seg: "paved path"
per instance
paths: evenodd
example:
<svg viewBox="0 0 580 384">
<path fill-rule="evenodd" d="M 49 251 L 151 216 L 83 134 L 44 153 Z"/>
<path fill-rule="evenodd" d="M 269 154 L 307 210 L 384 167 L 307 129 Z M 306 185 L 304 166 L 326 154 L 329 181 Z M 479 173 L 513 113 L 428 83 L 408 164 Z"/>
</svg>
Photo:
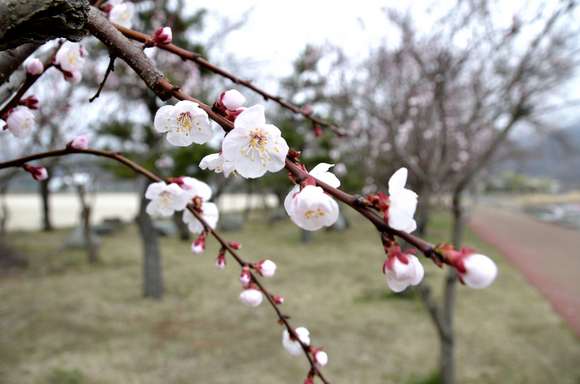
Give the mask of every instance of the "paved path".
<svg viewBox="0 0 580 384">
<path fill-rule="evenodd" d="M 470 226 L 482 239 L 498 248 L 512 264 L 522 272 L 529 282 L 535 286 L 550 302 L 554 308 L 570 325 L 580 338 L 580 231 L 572 230 L 551 224 L 541 222 L 523 214 L 487 207 L 480 207 L 473 213 Z"/>
</svg>

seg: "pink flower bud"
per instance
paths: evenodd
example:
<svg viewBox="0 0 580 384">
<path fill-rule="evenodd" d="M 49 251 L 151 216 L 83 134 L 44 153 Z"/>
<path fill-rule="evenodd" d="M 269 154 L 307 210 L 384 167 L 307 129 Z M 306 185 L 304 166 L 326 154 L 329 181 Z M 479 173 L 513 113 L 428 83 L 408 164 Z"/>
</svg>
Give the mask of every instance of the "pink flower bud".
<svg viewBox="0 0 580 384">
<path fill-rule="evenodd" d="M 205 249 L 205 232 L 204 232 L 199 235 L 197 239 L 195 239 L 192 243 L 192 251 L 194 254 L 198 254 L 202 253 Z"/>
<path fill-rule="evenodd" d="M 231 241 L 230 240 L 229 245 L 232 249 L 237 250 L 241 249 L 241 244 L 238 242 L 234 241 Z"/>
<path fill-rule="evenodd" d="M 170 44 L 172 41 L 172 31 L 170 27 L 160 27 L 154 32 L 153 39 L 157 44 Z"/>
<path fill-rule="evenodd" d="M 284 297 L 283 297 L 279 295 L 273 295 L 272 298 L 275 304 L 279 305 L 283 304 L 285 300 Z"/>
<path fill-rule="evenodd" d="M 255 267 L 258 272 L 261 275 L 265 277 L 272 277 L 275 273 L 277 267 L 275 263 L 273 261 L 269 260 L 263 260 L 257 263 L 256 263 Z"/>
<path fill-rule="evenodd" d="M 84 150 L 88 148 L 89 140 L 87 135 L 79 135 L 69 142 L 67 146 L 74 149 L 80 150 Z"/>
<path fill-rule="evenodd" d="M 243 285 L 241 286 L 247 287 L 251 281 L 251 277 L 250 270 L 248 266 L 244 266 L 242 269 L 240 276 L 240 283 Z"/>
<path fill-rule="evenodd" d="M 39 104 L 39 100 L 33 95 L 32 95 L 22 99 L 17 103 L 20 105 L 26 106 L 28 108 L 33 110 L 38 109 Z"/>
<path fill-rule="evenodd" d="M 263 295 L 261 291 L 257 289 L 253 288 L 249 288 L 243 290 L 240 295 L 240 300 L 245 304 L 252 307 L 256 307 L 260 305 L 263 299 Z"/>
<path fill-rule="evenodd" d="M 221 253 L 219 253 L 217 258 L 216 261 L 216 267 L 219 269 L 224 269 L 226 265 L 226 263 L 225 254 Z"/>
<path fill-rule="evenodd" d="M 227 109 L 231 111 L 234 111 L 243 106 L 246 102 L 246 98 L 238 91 L 234 89 L 229 90 L 222 93 L 219 98 L 219 102 Z"/>
<path fill-rule="evenodd" d="M 38 59 L 36 58 L 32 58 L 26 62 L 25 66 L 27 74 L 35 76 L 40 75 L 44 70 L 44 66 L 42 62 Z"/>
<path fill-rule="evenodd" d="M 48 177 L 47 169 L 41 166 L 34 166 L 26 164 L 23 165 L 24 170 L 25 170 L 30 173 L 33 178 L 37 181 L 39 181 L 46 180 Z"/>
<path fill-rule="evenodd" d="M 310 373 L 305 380 L 304 383 L 305 384 L 314 384 L 314 378 Z"/>
</svg>

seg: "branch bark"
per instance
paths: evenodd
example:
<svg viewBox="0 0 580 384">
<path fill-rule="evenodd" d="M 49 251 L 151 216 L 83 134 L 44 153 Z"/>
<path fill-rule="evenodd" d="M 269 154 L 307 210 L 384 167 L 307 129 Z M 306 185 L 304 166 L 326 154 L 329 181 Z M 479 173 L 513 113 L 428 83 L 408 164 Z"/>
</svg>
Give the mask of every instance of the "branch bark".
<svg viewBox="0 0 580 384">
<path fill-rule="evenodd" d="M 58 37 L 63 37 L 77 42 L 86 35 L 85 26 L 90 8 L 88 0 L 5 0 L 0 3 L 0 50 L 11 49 L 27 43 L 40 44 Z"/>
</svg>

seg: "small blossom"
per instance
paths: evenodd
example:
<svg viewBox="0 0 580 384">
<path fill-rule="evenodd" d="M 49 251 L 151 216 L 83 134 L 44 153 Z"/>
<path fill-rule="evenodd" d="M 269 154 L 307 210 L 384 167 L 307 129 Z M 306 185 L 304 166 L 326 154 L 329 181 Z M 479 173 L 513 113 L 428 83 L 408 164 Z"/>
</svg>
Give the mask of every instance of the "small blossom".
<svg viewBox="0 0 580 384">
<path fill-rule="evenodd" d="M 60 68 L 64 75 L 66 80 L 73 83 L 78 83 L 82 77 L 81 71 L 84 65 L 85 60 L 82 46 L 78 43 L 74 43 L 66 41 L 60 48 L 55 57 L 54 63 Z"/>
<path fill-rule="evenodd" d="M 129 2 L 116 2 L 111 9 L 109 13 L 109 20 L 113 23 L 120 25 L 126 28 L 131 28 L 135 11 L 135 7 L 133 3 Z"/>
<path fill-rule="evenodd" d="M 88 149 L 89 143 L 89 141 L 88 136 L 83 134 L 76 137 L 71 141 L 69 142 L 67 146 L 74 149 L 80 150 L 84 150 Z"/>
<path fill-rule="evenodd" d="M 149 185 L 144 196 L 148 199 L 151 200 L 146 208 L 147 213 L 154 216 L 170 217 L 176 211 L 183 210 L 189 201 L 188 196 L 181 187 L 174 183 L 167 184 L 161 181 Z"/>
<path fill-rule="evenodd" d="M 215 228 L 219 219 L 219 212 L 216 204 L 208 202 L 212 194 L 211 188 L 205 183 L 194 178 L 186 177 L 181 177 L 179 181 L 184 192 L 188 197 L 188 201 L 193 201 L 197 205 L 195 209 L 200 213 L 203 219 L 211 228 Z M 183 220 L 188 226 L 189 230 L 193 233 L 202 233 L 205 229 L 204 225 L 188 210 L 184 210 L 183 216 Z"/>
<path fill-rule="evenodd" d="M 310 231 L 314 231 L 326 226 L 331 226 L 337 221 L 339 214 L 339 209 L 338 205 L 334 199 L 324 192 L 322 188 L 312 185 L 307 185 L 299 192 L 289 198 L 287 197 L 285 201 L 285 208 L 292 221 L 301 228 Z"/>
<path fill-rule="evenodd" d="M 262 176 L 267 172 L 277 172 L 285 166 L 285 159 L 289 149 L 287 144 L 278 128 L 271 124 L 265 124 L 264 106 L 256 105 L 243 111 L 234 121 L 234 129 L 227 134 L 222 143 L 222 153 L 225 162 L 231 162 L 238 174 L 245 178 L 257 178 Z"/>
<path fill-rule="evenodd" d="M 15 137 L 19 138 L 23 138 L 29 136 L 36 125 L 35 118 L 34 114 L 30 110 L 30 109 L 24 106 L 18 106 L 11 111 L 8 116 L 6 120 L 6 125 L 5 129 L 8 129 Z"/>
<path fill-rule="evenodd" d="M 206 243 L 206 234 L 207 233 L 203 232 L 192 242 L 192 252 L 195 254 L 199 254 L 205 251 Z"/>
<path fill-rule="evenodd" d="M 283 297 L 279 295 L 273 295 L 272 298 L 275 304 L 279 305 L 283 304 L 285 300 L 284 297 Z"/>
<path fill-rule="evenodd" d="M 249 267 L 245 266 L 244 266 L 241 271 L 240 278 L 240 283 L 245 287 L 249 285 L 251 281 L 251 276 Z"/>
<path fill-rule="evenodd" d="M 206 156 L 202 159 L 199 165 L 200 169 L 207 169 L 216 173 L 223 173 L 226 178 L 235 171 L 235 165 L 230 161 L 225 161 L 223 157 L 220 153 L 215 153 Z"/>
<path fill-rule="evenodd" d="M 249 288 L 243 290 L 240 295 L 240 300 L 245 304 L 251 307 L 256 307 L 260 305 L 262 303 L 263 299 L 263 295 L 261 291 L 257 289 L 253 288 Z"/>
<path fill-rule="evenodd" d="M 493 282 L 497 276 L 498 270 L 496 264 L 488 257 L 484 255 L 475 253 L 471 253 L 462 258 L 463 267 L 464 273 L 458 270 L 461 280 L 470 287 L 478 289 L 489 287 Z"/>
<path fill-rule="evenodd" d="M 188 146 L 193 143 L 202 144 L 207 142 L 212 138 L 214 133 L 211 127 L 207 113 L 200 108 L 198 104 L 187 100 L 183 100 L 174 105 L 166 105 L 160 108 L 157 112 L 154 119 L 154 126 L 157 131 L 161 133 L 167 132 L 166 138 L 169 143 L 176 146 Z"/>
<path fill-rule="evenodd" d="M 315 363 L 322 367 L 326 366 L 328 362 L 328 357 L 327 353 L 320 349 L 313 349 L 312 353 Z"/>
<path fill-rule="evenodd" d="M 402 252 L 398 245 L 394 245 L 389 248 L 388 257 L 383 267 L 383 271 L 387 280 L 387 284 L 392 291 L 397 292 L 401 292 L 411 285 L 417 285 L 422 281 L 424 274 L 424 270 L 422 265 L 414 255 Z"/>
<path fill-rule="evenodd" d="M 262 260 L 255 265 L 256 269 L 262 276 L 266 277 L 270 277 L 274 276 L 277 267 L 275 263 L 273 261 L 269 260 Z"/>
<path fill-rule="evenodd" d="M 229 245 L 232 249 L 237 250 L 241 249 L 241 247 L 242 247 L 240 243 L 236 241 L 231 241 L 230 240 Z"/>
<path fill-rule="evenodd" d="M 42 62 L 37 58 L 31 58 L 25 62 L 25 67 L 27 74 L 34 76 L 40 75 L 44 70 L 44 66 Z"/>
<path fill-rule="evenodd" d="M 303 350 L 301 344 L 296 340 L 292 339 L 287 329 L 284 329 L 282 337 L 282 342 L 283 346 L 290 354 L 294 356 L 298 356 Z M 294 330 L 297 336 L 303 344 L 307 346 L 310 345 L 310 332 L 304 327 L 299 327 Z"/>
<path fill-rule="evenodd" d="M 230 89 L 230 90 L 222 92 L 219 97 L 219 101 L 227 110 L 234 111 L 243 106 L 246 102 L 246 98 L 238 91 L 234 89 Z"/>
<path fill-rule="evenodd" d="M 170 44 L 172 41 L 172 31 L 170 27 L 159 27 L 154 33 L 153 38 L 156 44 Z"/>
<path fill-rule="evenodd" d="M 413 217 L 417 206 L 417 194 L 409 189 L 405 188 L 408 172 L 406 168 L 401 168 L 393 174 L 389 180 L 389 197 L 388 220 L 389 227 L 409 233 L 414 231 L 417 226 Z"/>
<path fill-rule="evenodd" d="M 48 178 L 48 174 L 46 168 L 41 166 L 34 166 L 26 164 L 23 164 L 23 169 L 29 173 L 36 181 L 42 181 L 47 179 Z"/>
</svg>

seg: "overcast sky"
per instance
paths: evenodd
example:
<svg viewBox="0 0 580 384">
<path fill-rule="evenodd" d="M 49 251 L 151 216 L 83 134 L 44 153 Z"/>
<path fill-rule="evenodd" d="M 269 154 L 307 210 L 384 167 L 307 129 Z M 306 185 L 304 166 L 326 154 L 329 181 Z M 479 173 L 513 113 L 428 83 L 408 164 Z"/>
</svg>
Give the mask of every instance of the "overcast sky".
<svg viewBox="0 0 580 384">
<path fill-rule="evenodd" d="M 429 1 L 362 0 L 356 1 L 301 0 L 287 1 L 257 0 L 198 0 L 189 4 L 197 9 L 206 8 L 210 13 L 208 20 L 208 31 L 216 28 L 216 20 L 222 16 L 236 21 L 249 11 L 246 23 L 240 28 L 229 34 L 218 52 L 212 52 L 212 56 L 223 55 L 220 59 L 232 54 L 238 61 L 249 64 L 242 75 L 261 76 L 257 80 L 271 88 L 276 85 L 273 81 L 290 73 L 292 62 L 307 43 L 316 44 L 328 43 L 341 47 L 351 59 L 364 57 L 370 48 L 380 44 L 391 36 L 383 10 L 386 6 L 407 9 L 412 5 L 413 14 L 418 24 L 428 30 L 432 20 L 455 2 L 451 0 Z M 496 12 L 498 22 L 511 25 L 512 15 L 527 9 L 529 1 L 499 1 L 497 6 L 501 6 L 501 12 Z M 577 78 L 571 80 L 563 93 L 565 98 L 580 99 L 580 82 Z M 557 114 L 559 120 L 576 121 L 579 108 L 568 108 Z M 547 0 L 548 7 L 557 4 L 557 0 Z M 555 104 L 560 101 L 554 98 Z"/>
</svg>

